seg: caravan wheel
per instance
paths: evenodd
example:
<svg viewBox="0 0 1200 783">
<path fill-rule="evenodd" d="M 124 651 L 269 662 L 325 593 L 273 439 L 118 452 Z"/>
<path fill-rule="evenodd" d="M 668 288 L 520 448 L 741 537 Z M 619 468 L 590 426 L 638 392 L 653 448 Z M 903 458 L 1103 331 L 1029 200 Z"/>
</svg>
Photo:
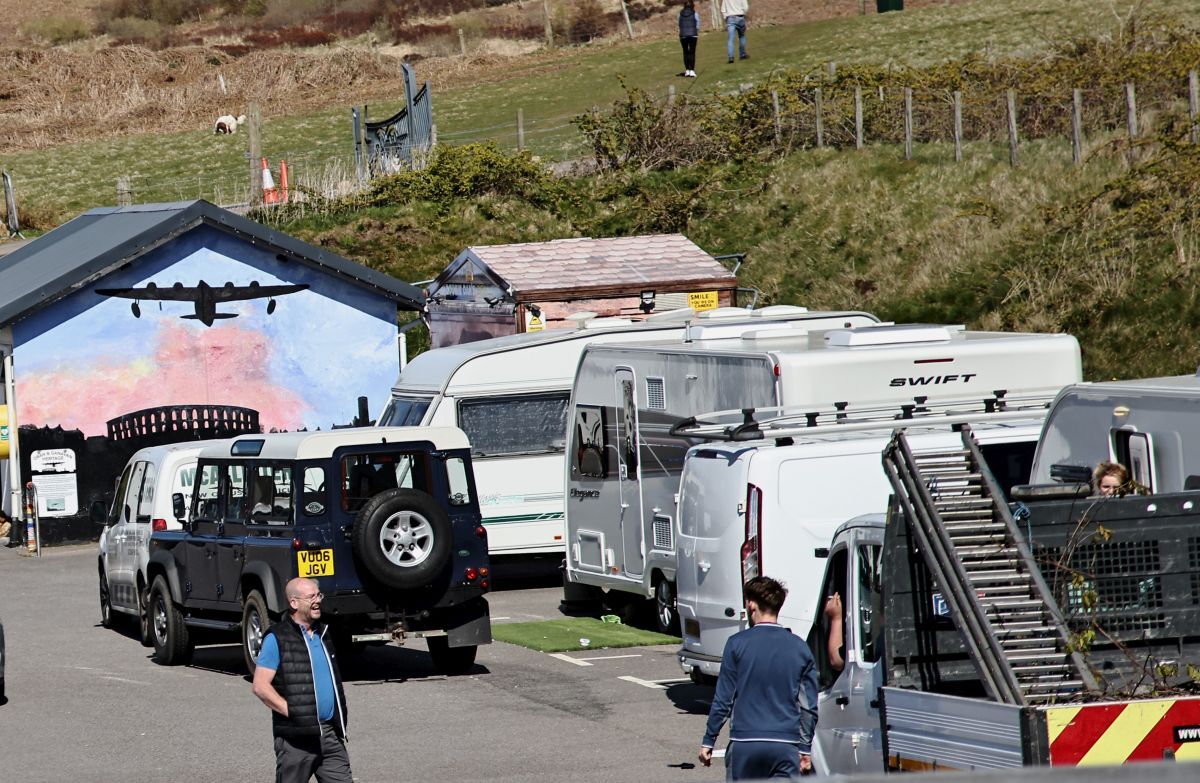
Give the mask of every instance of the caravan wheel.
<svg viewBox="0 0 1200 783">
<path fill-rule="evenodd" d="M 659 632 L 667 635 L 676 636 L 680 634 L 679 620 L 673 583 L 663 578 L 656 586 L 654 602 L 655 610 L 656 628 Z"/>
</svg>

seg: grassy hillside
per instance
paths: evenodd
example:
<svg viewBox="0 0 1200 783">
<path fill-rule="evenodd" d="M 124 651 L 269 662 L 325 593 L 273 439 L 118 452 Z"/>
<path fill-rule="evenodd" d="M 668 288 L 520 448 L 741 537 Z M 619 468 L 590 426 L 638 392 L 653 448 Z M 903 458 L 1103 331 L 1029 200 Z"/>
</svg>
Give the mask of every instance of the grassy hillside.
<svg viewBox="0 0 1200 783">
<path fill-rule="evenodd" d="M 202 197 L 230 203 L 245 193 L 245 137 L 213 138 L 210 119 L 255 93 L 262 102 L 267 120 L 262 145 L 273 161 L 285 155 L 293 162 L 293 174 L 313 180 L 338 180 L 347 171 L 350 152 L 349 103 L 369 100 L 372 118 L 385 116 L 398 108 L 399 80 L 359 80 L 359 73 L 371 69 L 398 74 L 399 63 L 382 54 L 355 61 L 350 53 L 332 52 L 346 62 L 337 67 L 305 65 L 304 78 L 296 78 L 285 63 L 251 55 L 236 62 L 200 55 L 186 69 L 171 64 L 183 54 L 139 54 L 123 67 L 110 54 L 95 74 L 102 87 L 58 83 L 64 70 L 53 53 L 41 59 L 16 58 L 8 64 L 13 88 L 0 101 L 0 115 L 11 129 L 0 161 L 14 174 L 21 197 L 32 204 L 59 204 L 69 212 L 114 201 L 116 178 L 131 175 L 137 201 Z M 583 154 L 581 138 L 569 118 L 621 96 L 622 82 L 663 96 L 670 84 L 682 92 L 728 91 L 766 78 L 779 67 L 813 71 L 826 62 L 921 65 L 976 52 L 985 58 L 1046 52 L 1085 32 L 1116 36 L 1135 6 L 1143 13 L 1167 10 L 1185 19 L 1200 12 L 1200 0 L 979 0 L 883 15 L 854 16 L 798 25 L 751 28 L 751 59 L 731 66 L 724 62 L 723 34 L 709 31 L 699 45 L 698 80 L 679 80 L 678 44 L 670 38 L 646 43 L 615 42 L 515 59 L 477 58 L 417 67 L 419 77 L 433 80 L 435 116 L 441 138 L 450 144 L 489 137 L 510 148 L 515 146 L 517 108 L 523 108 L 528 148 L 551 159 L 571 159 Z M 91 122 L 86 135 L 100 139 L 52 147 L 55 138 L 71 138 L 70 128 Z M 176 131 L 141 135 L 138 126 L 159 123 Z M 217 74 L 225 75 L 234 93 L 224 97 L 218 90 Z M 39 149 L 16 148 L 33 138 Z M 87 70 L 85 61 L 71 63 L 75 70 Z M 331 108 L 313 110 L 318 98 Z M 125 129 L 115 136 L 108 126 Z"/>
</svg>

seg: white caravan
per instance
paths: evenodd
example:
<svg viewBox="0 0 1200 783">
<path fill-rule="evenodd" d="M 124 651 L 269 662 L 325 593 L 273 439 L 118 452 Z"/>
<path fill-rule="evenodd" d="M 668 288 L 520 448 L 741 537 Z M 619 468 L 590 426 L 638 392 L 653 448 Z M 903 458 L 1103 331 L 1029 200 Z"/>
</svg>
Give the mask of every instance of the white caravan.
<svg viewBox="0 0 1200 783">
<path fill-rule="evenodd" d="M 1031 483 L 1044 484 L 1056 481 L 1090 481 L 1092 468 L 1101 460 L 1117 461 L 1130 469 L 1130 478 L 1154 493 L 1169 493 L 1200 488 L 1200 378 L 1196 375 L 1167 377 L 1073 385 L 1065 388 L 1054 402 L 1047 417 L 1046 430 L 1037 452 Z"/>
<path fill-rule="evenodd" d="M 864 313 L 810 312 L 803 307 L 775 306 L 752 311 L 730 307 L 696 313 L 690 309 L 663 312 L 637 323 L 616 319 L 587 319 L 592 314 L 580 313 L 580 327 L 500 337 L 436 349 L 421 354 L 404 368 L 392 391 L 391 399 L 378 421 L 381 426 L 457 426 L 467 434 L 472 447 L 474 471 L 491 555 L 563 553 L 563 464 L 568 402 L 579 358 L 586 345 L 598 341 L 627 343 L 664 340 L 681 335 L 686 327 L 693 334 L 711 338 L 786 326 L 792 322 L 824 327 L 878 322 L 875 317 Z"/>
<path fill-rule="evenodd" d="M 790 591 L 779 621 L 801 637 L 807 636 L 818 602 L 818 590 L 833 534 L 847 518 L 884 511 L 891 489 L 879 458 L 896 425 L 903 423 L 912 448 L 957 450 L 962 444 L 954 425 L 969 424 L 1003 490 L 1028 482 L 1037 442 L 1053 390 L 1024 398 L 1016 387 L 1001 399 L 930 407 L 906 420 L 895 406 L 838 421 L 833 415 L 812 427 L 787 416 L 759 423 L 765 440 L 716 442 L 689 449 L 681 479 L 677 551 L 678 609 L 682 627 L 681 667 L 696 680 L 717 675 L 726 639 L 747 627 L 742 585 L 761 573 L 783 581 Z"/>
<path fill-rule="evenodd" d="M 760 416 L 775 410 L 806 411 L 835 410 L 835 416 L 850 416 L 860 409 L 891 403 L 906 404 L 915 411 L 927 403 L 973 399 L 1037 382 L 1048 394 L 1081 377 L 1078 341 L 1069 335 L 972 332 L 953 326 L 877 324 L 809 332 L 797 327 L 749 333 L 733 339 L 697 339 L 644 345 L 591 345 L 583 353 L 571 401 L 567 475 L 567 550 L 564 601 L 594 598 L 598 588 L 652 600 L 658 627 L 665 632 L 679 628 L 675 602 L 677 492 L 685 453 L 696 441 L 678 431 L 688 418 L 709 411 L 756 408 Z"/>
</svg>

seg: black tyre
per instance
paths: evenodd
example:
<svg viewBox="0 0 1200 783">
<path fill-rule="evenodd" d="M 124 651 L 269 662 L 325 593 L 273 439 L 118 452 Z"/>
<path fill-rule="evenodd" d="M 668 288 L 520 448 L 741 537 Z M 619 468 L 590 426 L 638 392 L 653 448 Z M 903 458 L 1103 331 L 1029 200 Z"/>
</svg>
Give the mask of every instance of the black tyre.
<svg viewBox="0 0 1200 783">
<path fill-rule="evenodd" d="M 448 675 L 459 675 L 467 673 L 473 666 L 476 658 L 478 647 L 474 645 L 458 647 L 450 647 L 446 636 L 426 638 L 433 665 L 437 672 Z"/>
<path fill-rule="evenodd" d="M 137 592 L 138 605 L 137 607 L 138 613 L 137 617 L 139 638 L 144 647 L 153 647 L 153 634 L 149 608 L 150 604 L 149 590 L 139 577 Z"/>
<path fill-rule="evenodd" d="M 102 627 L 108 629 L 113 627 L 113 613 L 109 585 L 103 564 L 101 563 L 99 573 L 100 623 Z"/>
<path fill-rule="evenodd" d="M 660 633 L 673 636 L 678 636 L 680 631 L 678 611 L 676 603 L 674 584 L 666 579 L 661 579 L 655 587 L 654 607 L 655 613 L 655 629 Z"/>
<path fill-rule="evenodd" d="M 162 576 L 157 576 L 154 580 L 150 593 L 150 616 L 153 635 L 154 653 L 153 658 L 159 664 L 168 666 L 186 664 L 191 660 L 194 647 L 180 611 L 173 603 L 168 585 Z"/>
<path fill-rule="evenodd" d="M 243 605 L 243 610 L 241 626 L 241 637 L 242 649 L 246 666 L 249 673 L 253 674 L 257 665 L 257 660 L 262 647 L 263 638 L 269 629 L 271 623 L 265 599 L 259 590 L 251 590 Z"/>
<path fill-rule="evenodd" d="M 351 543 L 358 560 L 370 576 L 384 586 L 403 590 L 416 588 L 429 584 L 445 567 L 451 555 L 452 531 L 448 517 L 442 508 L 426 493 L 409 489 L 395 489 L 385 491 L 371 498 L 356 516 Z"/>
</svg>

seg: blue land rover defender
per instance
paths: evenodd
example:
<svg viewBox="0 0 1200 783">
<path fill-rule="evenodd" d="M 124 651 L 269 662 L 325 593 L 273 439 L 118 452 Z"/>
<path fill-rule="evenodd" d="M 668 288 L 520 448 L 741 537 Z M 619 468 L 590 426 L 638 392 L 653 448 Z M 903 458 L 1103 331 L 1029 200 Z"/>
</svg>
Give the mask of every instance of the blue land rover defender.
<svg viewBox="0 0 1200 783">
<path fill-rule="evenodd" d="M 264 632 L 288 607 L 283 587 L 297 575 L 315 579 L 325 597 L 321 612 L 340 649 L 349 651 L 366 644 L 425 637 L 436 669 L 455 674 L 472 668 L 478 645 L 492 641 L 486 593 L 490 583 L 487 541 L 477 501 L 467 437 L 454 427 L 389 427 L 242 436 L 213 443 L 199 455 L 190 516 L 185 514 L 183 495 L 175 496 L 175 516 L 187 520 L 182 530 L 153 533 L 147 576 L 151 584 L 149 608 L 156 662 L 166 665 L 185 663 L 192 657 L 196 629 L 240 634 L 247 669 L 253 672 Z"/>
</svg>

